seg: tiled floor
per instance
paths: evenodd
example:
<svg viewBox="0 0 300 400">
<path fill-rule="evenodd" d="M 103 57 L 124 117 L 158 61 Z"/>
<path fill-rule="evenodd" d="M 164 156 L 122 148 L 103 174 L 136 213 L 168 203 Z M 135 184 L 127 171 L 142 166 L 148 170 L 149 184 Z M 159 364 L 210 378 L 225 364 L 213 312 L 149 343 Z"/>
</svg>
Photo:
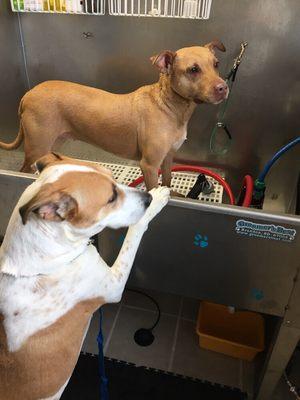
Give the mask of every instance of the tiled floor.
<svg viewBox="0 0 300 400">
<path fill-rule="evenodd" d="M 149 347 L 140 347 L 134 341 L 133 337 L 136 330 L 143 327 L 150 327 L 157 317 L 155 306 L 146 298 L 141 295 L 125 291 L 121 304 L 115 305 L 107 305 L 103 308 L 104 318 L 105 354 L 110 357 L 132 362 L 136 364 L 170 371 L 176 373 L 240 388 L 244 391 L 251 391 L 251 386 L 253 374 L 253 365 L 249 363 L 208 351 L 199 348 L 197 336 L 195 332 L 195 323 L 199 305 L 198 301 L 177 296 L 153 292 L 149 292 L 158 302 L 161 308 L 162 314 L 160 322 L 154 332 L 156 341 Z M 83 351 L 97 353 L 96 338 L 99 320 L 97 313 L 93 319 L 83 347 Z M 292 400 L 296 398 L 289 393 L 285 383 L 281 382 L 272 400 Z M 293 377 L 299 378 L 300 364 L 300 358 L 298 365 L 294 366 Z"/>
</svg>

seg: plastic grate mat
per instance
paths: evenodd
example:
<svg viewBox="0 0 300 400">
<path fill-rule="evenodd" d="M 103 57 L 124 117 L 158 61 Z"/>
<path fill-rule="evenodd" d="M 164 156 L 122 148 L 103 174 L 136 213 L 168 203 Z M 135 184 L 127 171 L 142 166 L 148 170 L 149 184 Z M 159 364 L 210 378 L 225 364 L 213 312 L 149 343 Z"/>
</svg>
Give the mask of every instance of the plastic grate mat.
<svg viewBox="0 0 300 400">
<path fill-rule="evenodd" d="M 133 181 L 142 175 L 141 169 L 137 166 L 130 166 L 121 164 L 107 163 L 98 163 L 111 170 L 114 178 L 120 183 L 128 185 Z M 172 175 L 172 182 L 171 187 L 174 191 L 186 196 L 191 189 L 194 185 L 199 174 L 191 172 L 173 172 Z M 217 181 L 210 177 L 207 177 L 208 180 L 213 183 L 214 188 L 214 192 L 208 195 L 205 195 L 201 192 L 198 200 L 205 202 L 218 203 L 222 203 L 223 191 L 223 186 L 218 183 Z M 224 178 L 224 173 L 219 170 L 211 169 L 212 171 L 217 173 Z M 143 183 L 137 187 L 142 190 L 145 190 L 145 184 Z M 161 185 L 161 176 L 158 181 Z"/>
</svg>

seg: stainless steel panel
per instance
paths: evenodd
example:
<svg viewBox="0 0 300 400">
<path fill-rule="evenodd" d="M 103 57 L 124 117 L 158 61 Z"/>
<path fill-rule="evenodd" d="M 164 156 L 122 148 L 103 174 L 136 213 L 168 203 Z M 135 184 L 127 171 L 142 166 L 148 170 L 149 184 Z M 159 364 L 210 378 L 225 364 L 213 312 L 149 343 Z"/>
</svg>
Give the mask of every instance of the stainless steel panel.
<svg viewBox="0 0 300 400">
<path fill-rule="evenodd" d="M 293 327 L 297 328 L 300 333 L 300 312 L 299 308 L 300 300 L 300 280 L 299 271 L 298 269 L 298 274 L 296 278 L 295 279 L 295 284 L 290 299 L 286 314 L 286 317 L 287 325 Z M 300 260 L 300 256 L 299 259 Z M 300 261 L 299 262 L 300 265 Z"/>
<path fill-rule="evenodd" d="M 0 3 L 0 64 L 0 140 L 12 140 L 16 135 L 18 126 L 17 115 L 18 104 L 22 96 L 26 90 L 26 84 L 24 67 L 20 40 L 18 20 L 17 14 L 13 14 L 10 10 L 10 0 L 2 0 Z"/>
<path fill-rule="evenodd" d="M 171 201 L 170 205 L 153 221 L 140 246 L 130 280 L 130 285 L 198 298 L 212 300 L 220 303 L 274 315 L 283 316 L 292 290 L 299 265 L 300 253 L 300 219 L 286 216 L 279 216 L 246 210 L 237 207 L 205 205 L 191 202 Z M 236 234 L 236 222 L 241 219 L 255 223 L 272 224 L 298 230 L 294 241 L 285 242 Z M 100 235 L 101 253 L 111 265 L 121 246 L 123 231 L 108 230 Z"/>
<path fill-rule="evenodd" d="M 0 235 L 4 236 L 10 217 L 15 206 L 20 196 L 26 188 L 26 187 L 32 183 L 34 178 L 27 174 L 21 174 L 23 173 L 16 174 L 1 170 L 0 171 L 0 205 L 1 203 L 0 212 Z"/>
<path fill-rule="evenodd" d="M 238 74 L 228 112 L 227 121 L 234 138 L 233 145 L 226 156 L 216 156 L 209 152 L 209 137 L 215 121 L 217 107 L 210 105 L 199 106 L 190 123 L 188 141 L 177 154 L 180 158 L 225 168 L 229 174 L 229 180 L 237 192 L 241 177 L 246 171 L 256 175 L 266 160 L 282 145 L 299 133 L 298 115 L 300 95 L 299 85 L 300 79 L 300 41 L 300 9 L 298 0 L 214 0 L 211 17 L 208 21 L 200 21 L 121 17 L 96 17 L 53 15 L 21 15 L 25 41 L 30 81 L 35 84 L 48 79 L 65 79 L 99 87 L 116 92 L 126 92 L 156 80 L 158 75 L 149 62 L 149 56 L 165 49 L 176 49 L 188 45 L 203 44 L 216 37 L 223 40 L 228 50 L 225 55 L 219 55 L 223 72 L 229 68 L 242 40 L 247 40 L 249 44 Z M 300 148 L 293 150 L 275 165 L 268 180 L 266 210 L 288 211 L 299 169 Z M 99 159 L 99 152 L 87 146 L 79 147 L 69 144 L 64 150 L 80 157 Z M 91 32 L 94 36 L 86 40 L 82 32 Z"/>
</svg>

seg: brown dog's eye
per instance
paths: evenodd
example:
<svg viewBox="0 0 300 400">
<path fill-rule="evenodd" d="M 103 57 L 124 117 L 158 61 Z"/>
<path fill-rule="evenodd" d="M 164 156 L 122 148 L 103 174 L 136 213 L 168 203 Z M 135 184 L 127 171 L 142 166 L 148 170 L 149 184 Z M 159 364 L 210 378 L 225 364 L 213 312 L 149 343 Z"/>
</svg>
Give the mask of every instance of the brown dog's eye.
<svg viewBox="0 0 300 400">
<path fill-rule="evenodd" d="M 118 195 L 115 185 L 113 188 L 113 194 L 109 200 L 108 203 L 112 203 L 117 199 Z"/>
<path fill-rule="evenodd" d="M 189 72 L 193 74 L 199 73 L 200 71 L 200 69 L 198 65 L 196 65 L 192 66 L 192 67 L 188 69 L 188 73 Z"/>
<path fill-rule="evenodd" d="M 214 63 L 214 67 L 217 68 L 218 68 L 219 64 L 219 61 L 215 61 Z"/>
</svg>

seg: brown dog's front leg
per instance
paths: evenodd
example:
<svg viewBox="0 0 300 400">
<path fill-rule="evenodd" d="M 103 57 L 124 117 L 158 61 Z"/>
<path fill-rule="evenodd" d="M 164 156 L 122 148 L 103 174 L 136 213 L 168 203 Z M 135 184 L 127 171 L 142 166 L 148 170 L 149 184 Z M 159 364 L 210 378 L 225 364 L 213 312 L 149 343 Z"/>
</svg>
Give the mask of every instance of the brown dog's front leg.
<svg viewBox="0 0 300 400">
<path fill-rule="evenodd" d="M 162 186 L 165 186 L 170 187 L 171 185 L 171 181 L 172 177 L 171 175 L 171 171 L 173 160 L 174 152 L 172 151 L 170 151 L 167 155 L 163 161 L 161 168 L 162 172 Z"/>
<path fill-rule="evenodd" d="M 158 187 L 158 167 L 152 165 L 144 159 L 142 159 L 140 163 L 140 166 L 142 170 L 147 190 L 149 191 L 154 188 Z"/>
<path fill-rule="evenodd" d="M 162 186 L 164 186 L 171 187 L 171 183 L 172 177 L 171 172 L 173 161 L 174 154 L 175 152 L 174 151 L 170 151 L 167 155 L 163 161 L 161 168 L 162 170 Z M 172 190 L 171 192 L 171 196 L 180 197 L 184 197 L 184 195 Z"/>
</svg>

